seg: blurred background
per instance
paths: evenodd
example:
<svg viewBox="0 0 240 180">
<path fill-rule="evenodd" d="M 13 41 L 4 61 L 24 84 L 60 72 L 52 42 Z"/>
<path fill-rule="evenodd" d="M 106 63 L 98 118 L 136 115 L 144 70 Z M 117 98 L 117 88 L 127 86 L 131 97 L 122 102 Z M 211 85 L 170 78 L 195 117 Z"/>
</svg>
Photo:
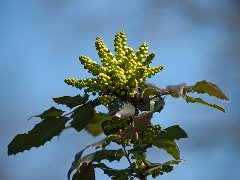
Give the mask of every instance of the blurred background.
<svg viewBox="0 0 240 180">
<path fill-rule="evenodd" d="M 187 131 L 189 138 L 180 140 L 181 158 L 186 161 L 175 167 L 175 171 L 157 178 L 164 180 L 174 180 L 178 179 L 191 180 L 227 180 L 238 179 L 240 168 L 240 113 L 239 109 L 240 95 L 240 0 L 221 0 L 217 1 L 199 0 L 123 0 L 119 1 L 103 0 L 99 1 L 79 0 L 0 0 L 0 7 L 0 101 L 1 110 L 0 119 L 0 180 L 30 180 L 55 179 L 64 180 L 74 158 L 75 153 L 88 144 L 102 138 L 102 136 L 95 138 L 85 132 L 78 133 L 71 129 L 66 131 L 58 138 L 54 138 L 49 142 L 37 149 L 33 148 L 29 151 L 25 151 L 14 156 L 7 157 L 7 145 L 17 134 L 29 131 L 40 119 L 33 119 L 27 122 L 28 117 L 38 114 L 54 105 L 51 98 L 67 95 L 77 95 L 79 91 L 67 85 L 62 81 L 67 77 L 76 77 L 81 78 L 88 77 L 88 73 L 83 68 L 78 61 L 78 55 L 83 54 L 89 56 L 99 62 L 94 44 L 96 35 L 102 37 L 109 48 L 113 50 L 113 40 L 115 33 L 125 29 L 128 39 L 128 45 L 136 49 L 144 40 L 150 44 L 150 51 L 154 51 L 157 55 L 152 65 L 162 64 L 166 69 L 148 81 L 160 87 L 173 84 L 186 83 L 193 86 L 197 81 L 206 79 L 217 84 L 226 94 L 231 99 L 230 103 L 221 102 L 212 98 L 206 98 L 207 100 L 224 106 L 228 110 L 226 114 L 198 104 L 187 104 L 183 100 L 167 97 L 165 109 L 161 113 L 154 116 L 153 123 L 159 123 L 165 127 L 178 124 Z M 150 159 L 159 160 L 171 158 L 156 150 L 150 152 Z M 97 180 L 108 179 L 99 169 L 96 173 Z M 123 167 L 128 164 L 124 161 L 118 167 Z"/>
</svg>

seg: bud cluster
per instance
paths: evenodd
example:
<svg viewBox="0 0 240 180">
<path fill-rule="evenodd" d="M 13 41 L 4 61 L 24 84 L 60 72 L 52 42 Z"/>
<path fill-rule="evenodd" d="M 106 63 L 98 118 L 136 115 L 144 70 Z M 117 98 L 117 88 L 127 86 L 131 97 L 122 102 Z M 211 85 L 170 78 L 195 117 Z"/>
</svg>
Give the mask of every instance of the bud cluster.
<svg viewBox="0 0 240 180">
<path fill-rule="evenodd" d="M 92 78 L 80 80 L 75 78 L 69 78 L 65 79 L 65 83 L 66 83 L 80 89 L 84 89 L 85 92 L 91 92 L 94 94 L 98 93 L 100 102 L 104 105 L 108 107 L 111 103 L 114 97 L 123 97 L 127 99 L 133 98 L 137 92 L 136 93 L 136 88 L 142 86 L 146 79 L 151 77 L 162 70 L 163 66 L 150 67 L 150 63 L 151 63 L 155 55 L 154 53 L 148 53 L 148 43 L 143 43 L 135 53 L 132 48 L 131 48 L 126 45 L 126 36 L 125 32 L 121 31 L 115 35 L 114 45 L 115 47 L 115 55 L 108 49 L 102 39 L 97 36 L 95 44 L 99 57 L 101 60 L 102 66 L 98 64 L 90 58 L 86 56 L 81 55 L 79 59 L 83 66 L 96 78 Z"/>
<path fill-rule="evenodd" d="M 150 125 L 143 131 L 139 132 L 139 137 L 135 142 L 136 147 L 137 145 L 148 144 L 150 142 L 160 134 L 161 130 L 161 129 L 160 125 Z"/>
<path fill-rule="evenodd" d="M 147 156 L 146 152 L 140 152 L 136 151 L 132 153 L 134 155 L 130 158 L 135 159 L 135 161 L 132 166 L 134 166 L 132 167 L 138 171 L 142 171 L 147 168 L 150 164 L 151 163 L 147 160 Z"/>
<path fill-rule="evenodd" d="M 128 174 L 126 172 L 122 171 L 120 172 L 110 178 L 113 180 L 128 180 Z"/>
</svg>

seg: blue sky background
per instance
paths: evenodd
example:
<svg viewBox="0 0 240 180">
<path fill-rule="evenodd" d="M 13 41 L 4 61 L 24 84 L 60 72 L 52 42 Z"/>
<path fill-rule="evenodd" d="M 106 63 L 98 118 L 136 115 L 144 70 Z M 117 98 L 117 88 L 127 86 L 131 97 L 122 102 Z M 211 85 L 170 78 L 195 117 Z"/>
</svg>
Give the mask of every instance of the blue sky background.
<svg viewBox="0 0 240 180">
<path fill-rule="evenodd" d="M 165 127 L 178 124 L 188 132 L 189 138 L 179 141 L 182 159 L 186 160 L 171 173 L 164 175 L 158 179 L 167 180 L 183 179 L 188 180 L 230 180 L 239 178 L 240 144 L 240 114 L 239 109 L 240 95 L 240 3 L 236 0 L 219 0 L 218 2 L 203 0 L 192 1 L 188 0 L 147 0 L 126 0 L 116 1 L 104 0 L 98 1 L 76 0 L 0 0 L 0 7 L 0 100 L 1 109 L 0 114 L 0 179 L 7 180 L 19 180 L 66 179 L 66 175 L 76 152 L 91 142 L 96 141 L 102 137 L 93 138 L 85 132 L 78 133 L 73 130 L 65 131 L 59 138 L 55 138 L 38 149 L 33 148 L 28 152 L 20 153 L 15 156 L 7 157 L 7 146 L 16 134 L 28 132 L 40 120 L 36 119 L 27 122 L 28 118 L 43 111 L 55 104 L 50 98 L 68 95 L 76 95 L 79 91 L 63 83 L 65 77 L 76 77 L 81 78 L 88 77 L 88 73 L 83 68 L 78 61 L 78 55 L 83 54 L 89 56 L 99 62 L 94 45 L 96 35 L 102 37 L 109 48 L 113 50 L 113 40 L 115 33 L 124 30 L 127 34 L 129 45 L 136 49 L 144 40 L 150 44 L 150 51 L 154 51 L 157 55 L 152 65 L 163 64 L 166 69 L 148 81 L 160 87 L 172 84 L 185 83 L 192 85 L 197 81 L 205 79 L 217 83 L 231 99 L 230 103 L 219 102 L 213 98 L 205 98 L 208 100 L 222 105 L 227 109 L 227 114 L 199 105 L 186 104 L 183 100 L 167 97 L 165 109 L 161 113 L 154 116 L 153 123 L 159 123 Z M 150 159 L 163 160 L 169 157 L 156 150 L 150 150 Z M 108 179 L 99 169 L 96 173 L 97 180 Z M 127 164 L 124 160 L 121 165 L 115 162 L 114 166 L 122 167 Z"/>
</svg>

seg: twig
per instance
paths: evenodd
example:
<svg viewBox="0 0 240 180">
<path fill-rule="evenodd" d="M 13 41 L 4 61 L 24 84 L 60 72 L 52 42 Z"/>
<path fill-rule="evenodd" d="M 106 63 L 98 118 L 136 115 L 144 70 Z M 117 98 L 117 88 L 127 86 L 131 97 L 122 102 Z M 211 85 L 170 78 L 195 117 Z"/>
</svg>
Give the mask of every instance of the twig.
<svg viewBox="0 0 240 180">
<path fill-rule="evenodd" d="M 125 154 L 125 156 L 127 159 L 131 167 L 132 167 L 132 164 L 130 160 L 129 155 L 126 150 L 124 143 L 125 142 L 122 142 L 122 146 Z"/>
</svg>

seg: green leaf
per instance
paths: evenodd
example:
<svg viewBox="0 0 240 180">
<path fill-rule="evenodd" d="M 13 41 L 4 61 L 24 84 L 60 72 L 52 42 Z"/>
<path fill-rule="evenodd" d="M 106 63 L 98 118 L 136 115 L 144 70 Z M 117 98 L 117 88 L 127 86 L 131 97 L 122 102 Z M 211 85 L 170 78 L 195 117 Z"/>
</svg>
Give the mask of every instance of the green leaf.
<svg viewBox="0 0 240 180">
<path fill-rule="evenodd" d="M 167 128 L 160 132 L 160 134 L 155 138 L 158 139 L 164 139 L 172 141 L 175 140 L 179 140 L 181 138 L 187 138 L 188 136 L 186 132 L 182 129 L 178 126 L 180 125 L 174 125 L 176 126 L 172 126 Z"/>
<path fill-rule="evenodd" d="M 95 180 L 95 172 L 94 167 L 91 161 L 90 163 L 86 164 L 88 163 L 83 163 L 80 167 L 80 171 L 75 171 L 77 172 L 73 175 L 72 180 Z"/>
<path fill-rule="evenodd" d="M 103 114 L 104 113 L 95 112 L 90 124 L 89 123 L 85 129 L 88 133 L 95 137 L 96 136 L 101 135 L 99 134 L 103 133 L 103 129 L 102 128 L 101 123 L 105 121 L 113 119 L 111 118 L 113 117 Z"/>
<path fill-rule="evenodd" d="M 17 135 L 10 143 L 8 146 L 8 155 L 16 154 L 19 152 L 23 152 L 24 150 L 28 150 L 32 148 L 33 147 L 38 147 L 42 145 L 46 142 L 49 141 L 55 136 L 59 135 L 59 134 L 65 127 L 65 123 L 70 119 L 66 117 L 58 117 L 60 118 L 52 117 L 48 117 L 42 121 L 38 124 L 30 131 L 28 133 L 22 134 Z"/>
<path fill-rule="evenodd" d="M 142 111 L 146 111 L 161 112 L 161 111 L 164 107 L 165 103 L 163 98 L 161 97 L 156 97 L 152 99 L 151 98 L 151 97 L 147 98 L 146 100 L 146 97 L 143 101 L 138 107 L 139 110 Z"/>
<path fill-rule="evenodd" d="M 142 130 L 146 129 L 147 127 L 151 122 L 151 120 L 153 113 L 152 111 L 149 111 L 142 113 L 137 116 L 133 116 L 132 121 L 133 119 L 133 122 L 131 126 L 127 127 L 123 133 L 122 138 L 123 141 L 127 139 L 132 138 L 135 133 Z"/>
<path fill-rule="evenodd" d="M 203 94 L 206 93 L 211 96 L 213 96 L 219 99 L 224 100 L 229 100 L 229 98 L 222 92 L 218 86 L 212 83 L 205 80 L 198 82 L 192 87 L 192 91 Z"/>
<path fill-rule="evenodd" d="M 154 139 L 152 142 L 152 144 L 160 149 L 163 149 L 167 151 L 167 153 L 169 153 L 174 158 L 177 160 L 181 159 L 180 158 L 180 153 L 177 143 L 174 141 L 167 140 L 163 139 Z"/>
<path fill-rule="evenodd" d="M 111 142 L 114 137 L 115 139 L 115 136 L 113 135 L 111 135 L 93 144 L 91 144 L 87 146 L 76 154 L 75 157 L 74 162 L 73 160 L 72 165 L 68 172 L 68 176 L 67 174 L 68 179 L 70 179 L 71 174 L 74 169 L 78 169 L 79 166 L 82 161 L 81 160 L 82 155 L 85 150 L 91 147 L 95 148 L 96 149 L 100 148 L 104 148 Z"/>
<path fill-rule="evenodd" d="M 109 110 L 109 115 L 112 116 L 117 117 L 121 119 L 125 119 L 130 117 L 134 115 L 135 113 L 135 108 L 130 102 L 122 100 L 123 99 L 116 98 L 118 99 L 115 99 L 112 105 Z"/>
<path fill-rule="evenodd" d="M 30 117 L 28 120 L 32 118 L 33 117 L 41 117 L 39 118 L 44 119 L 50 117 L 59 117 L 65 112 L 52 106 L 51 108 L 45 111 L 41 114 L 34 116 Z"/>
<path fill-rule="evenodd" d="M 180 159 L 178 160 L 173 160 L 165 162 L 163 165 L 178 165 L 179 163 L 185 161 Z"/>
<path fill-rule="evenodd" d="M 122 149 L 114 150 L 109 150 L 103 149 L 87 155 L 83 157 L 78 160 L 79 163 L 83 163 L 85 162 L 87 163 L 92 161 L 95 162 L 100 162 L 105 159 L 109 161 L 110 162 L 114 161 L 115 160 L 119 161 L 124 155 L 124 153 Z"/>
<path fill-rule="evenodd" d="M 142 152 L 142 153 L 146 152 L 147 149 L 152 147 L 152 142 L 148 142 L 150 143 L 138 145 L 133 147 L 132 149 L 128 150 L 128 154 L 134 154 L 136 152 Z"/>
<path fill-rule="evenodd" d="M 151 165 L 142 173 L 147 174 L 148 174 L 155 170 L 159 170 L 158 169 L 160 170 L 160 175 L 162 175 L 164 173 L 168 173 L 172 171 L 173 170 L 173 166 L 178 164 L 184 160 L 172 160 L 170 161 L 169 161 L 163 164 L 159 163 L 151 163 Z"/>
<path fill-rule="evenodd" d="M 150 96 L 159 96 L 160 94 L 160 90 L 157 88 L 152 87 L 148 87 L 144 89 L 141 96 L 142 96 L 143 99 L 148 98 Z"/>
<path fill-rule="evenodd" d="M 95 166 L 93 167 L 97 168 L 101 168 L 99 169 L 103 170 L 104 174 L 108 175 L 110 177 L 115 176 L 117 174 L 122 172 L 126 172 L 127 174 L 131 174 L 133 173 L 131 168 L 130 167 L 125 169 L 114 169 L 107 166 L 103 163 L 98 163 L 93 165 Z"/>
<path fill-rule="evenodd" d="M 85 94 L 84 96 L 77 95 L 73 97 L 69 96 L 58 97 L 56 98 L 52 98 L 54 101 L 55 102 L 59 104 L 65 105 L 70 108 L 76 107 L 76 106 L 84 104 L 88 101 L 89 95 Z"/>
<path fill-rule="evenodd" d="M 180 158 L 180 151 L 176 142 L 172 140 L 173 141 L 165 139 L 161 139 L 161 137 L 157 137 L 153 139 L 148 141 L 147 144 L 142 144 L 134 147 L 133 149 L 129 150 L 128 149 L 128 153 L 141 152 L 145 152 L 146 150 L 147 149 L 152 147 L 153 146 L 154 146 L 160 149 L 163 149 L 168 153 L 174 158 L 177 160 L 181 159 Z"/>
<path fill-rule="evenodd" d="M 174 97 L 178 98 L 183 96 L 185 93 L 185 89 L 189 88 L 188 87 L 186 83 L 181 83 L 183 84 L 174 85 L 170 85 L 166 86 L 166 88 L 170 93 L 171 96 Z"/>
<path fill-rule="evenodd" d="M 101 123 L 96 123 L 92 124 L 93 123 L 89 124 L 88 124 L 85 129 L 86 131 L 94 137 L 98 136 L 103 133 L 102 126 L 101 128 Z"/>
<path fill-rule="evenodd" d="M 217 109 L 220 111 L 224 112 L 225 113 L 226 112 L 224 108 L 220 106 L 215 104 L 209 103 L 200 98 L 194 98 L 186 95 L 185 98 L 186 102 L 189 103 L 189 102 L 192 103 L 198 103 L 209 106 L 210 107 Z"/>
<path fill-rule="evenodd" d="M 86 104 L 81 106 L 77 108 L 76 108 L 71 116 L 73 119 L 70 123 L 70 124 L 75 130 L 79 132 L 80 131 L 86 127 L 92 120 L 92 119 L 94 116 L 94 111 L 95 113 L 94 106 L 91 104 Z"/>
<path fill-rule="evenodd" d="M 83 157 L 76 155 L 75 160 L 73 163 L 72 167 L 69 170 L 68 174 L 68 178 L 70 178 L 70 176 L 73 170 L 78 168 L 79 165 L 83 163 L 96 162 L 100 163 L 101 161 L 106 159 L 107 160 L 111 162 L 115 160 L 119 161 L 124 155 L 124 153 L 122 149 L 116 150 L 107 150 L 103 149 L 87 155 Z"/>
</svg>

